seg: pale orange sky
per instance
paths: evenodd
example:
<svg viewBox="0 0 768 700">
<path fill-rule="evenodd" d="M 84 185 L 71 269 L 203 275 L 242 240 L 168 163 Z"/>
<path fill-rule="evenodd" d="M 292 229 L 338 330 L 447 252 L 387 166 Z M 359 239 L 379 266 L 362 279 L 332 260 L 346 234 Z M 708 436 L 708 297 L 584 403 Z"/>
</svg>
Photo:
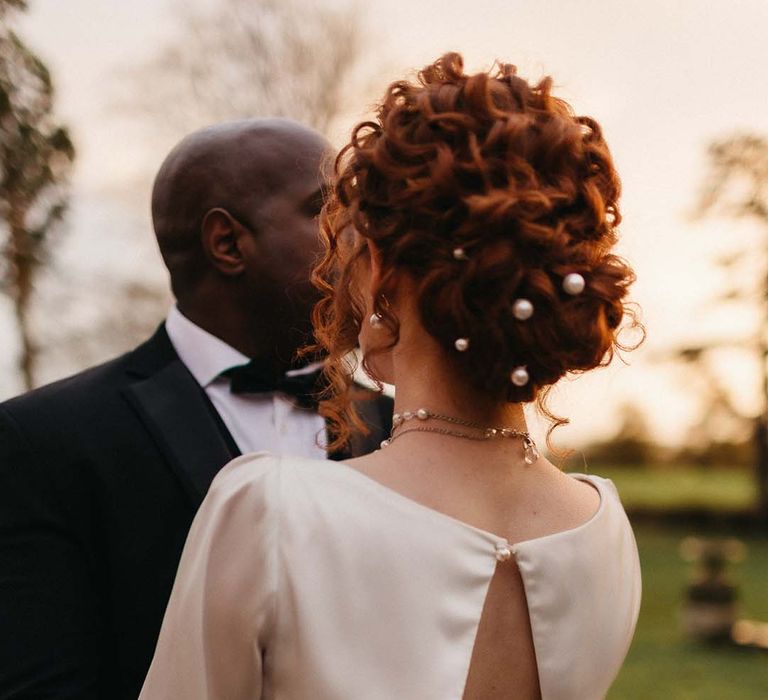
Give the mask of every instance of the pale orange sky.
<svg viewBox="0 0 768 700">
<path fill-rule="evenodd" d="M 704 165 L 704 148 L 709 140 L 740 128 L 768 134 L 768 2 L 761 0 L 704 1 L 700 0 L 599 0 L 526 2 L 494 0 L 455 1 L 371 0 L 362 3 L 369 33 L 368 61 L 384 63 L 379 84 L 359 98 L 360 113 L 352 115 L 337 140 L 390 80 L 428 62 L 445 50 L 461 50 L 470 68 L 485 68 L 497 57 L 517 64 L 525 78 L 553 74 L 559 95 L 569 100 L 578 112 L 595 116 L 603 125 L 624 181 L 622 253 L 635 265 L 639 280 L 633 296 L 643 307 L 650 340 L 623 365 L 563 385 L 555 405 L 573 418 L 573 425 L 560 431 L 559 443 L 582 444 L 585 438 L 613 430 L 617 404 L 629 397 L 644 404 L 660 440 L 676 440 L 695 416 L 696 402 L 671 370 L 650 367 L 652 356 L 685 339 L 726 333 L 738 338 L 748 333 L 755 315 L 747 309 L 708 310 L 704 301 L 723 287 L 722 275 L 709 264 L 711 254 L 743 236 L 758 240 L 750 226 L 719 220 L 693 223 L 686 217 L 694 202 Z M 24 38 L 48 61 L 59 89 L 59 112 L 73 128 L 80 152 L 75 182 L 76 194 L 92 201 L 104 192 L 134 191 L 132 201 L 147 201 L 150 178 L 164 153 L 147 153 L 133 133 L 122 131 L 111 107 L 120 95 L 119 69 L 140 62 L 159 47 L 173 28 L 173 0 L 31 0 L 32 9 L 21 25 Z M 758 389 L 754 366 L 735 354 L 721 368 L 746 408 L 755 409 Z M 151 238 L 147 206 L 125 214 Z M 120 255 L 120 247 L 104 245 L 104 265 Z M 159 265 L 145 274 L 162 275 Z M 136 182 L 146 190 L 135 194 Z M 76 230 L 71 238 L 89 234 Z"/>
</svg>

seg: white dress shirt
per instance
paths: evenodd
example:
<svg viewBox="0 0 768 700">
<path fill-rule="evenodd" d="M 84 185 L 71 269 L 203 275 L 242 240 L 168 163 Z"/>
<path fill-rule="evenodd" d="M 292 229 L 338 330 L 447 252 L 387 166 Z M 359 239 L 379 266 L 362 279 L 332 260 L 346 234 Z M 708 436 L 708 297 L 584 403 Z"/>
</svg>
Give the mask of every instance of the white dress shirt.
<svg viewBox="0 0 768 700">
<path fill-rule="evenodd" d="M 313 411 L 295 406 L 291 398 L 280 393 L 262 394 L 231 394 L 229 378 L 220 376 L 226 369 L 249 363 L 249 358 L 189 320 L 174 306 L 169 313 L 166 323 L 166 329 L 172 344 L 181 360 L 207 394 L 242 453 L 261 451 L 307 457 L 324 458 L 327 452 L 320 445 L 326 443 L 325 420 Z M 298 370 L 288 374 L 302 372 Z"/>
</svg>

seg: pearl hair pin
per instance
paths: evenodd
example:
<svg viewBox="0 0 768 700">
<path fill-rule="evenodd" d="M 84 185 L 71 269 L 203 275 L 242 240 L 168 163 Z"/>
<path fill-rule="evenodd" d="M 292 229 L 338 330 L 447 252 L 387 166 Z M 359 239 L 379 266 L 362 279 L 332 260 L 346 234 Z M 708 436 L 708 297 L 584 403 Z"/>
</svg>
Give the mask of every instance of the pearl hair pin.
<svg viewBox="0 0 768 700">
<path fill-rule="evenodd" d="M 525 366 L 518 366 L 513 369 L 510 375 L 510 379 L 513 384 L 518 387 L 522 387 L 529 383 L 529 374 Z"/>
<path fill-rule="evenodd" d="M 454 346 L 459 352 L 463 352 L 467 350 L 469 346 L 469 338 L 459 338 L 455 340 Z"/>
<path fill-rule="evenodd" d="M 468 258 L 463 248 L 458 247 L 453 250 L 453 257 L 457 260 L 467 260 Z"/>
<path fill-rule="evenodd" d="M 529 319 L 534 314 L 534 306 L 528 299 L 520 298 L 513 303 L 513 316 L 518 320 L 524 321 Z"/>
<path fill-rule="evenodd" d="M 565 276 L 562 283 L 562 287 L 565 292 L 570 295 L 578 295 L 585 289 L 585 281 L 583 276 L 578 273 L 570 273 Z"/>
</svg>

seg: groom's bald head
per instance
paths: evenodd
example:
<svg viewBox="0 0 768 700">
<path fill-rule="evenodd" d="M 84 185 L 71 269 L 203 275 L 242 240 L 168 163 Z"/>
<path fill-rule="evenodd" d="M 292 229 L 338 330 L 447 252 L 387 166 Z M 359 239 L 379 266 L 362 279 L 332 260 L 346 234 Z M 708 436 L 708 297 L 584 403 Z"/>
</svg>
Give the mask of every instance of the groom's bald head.
<svg viewBox="0 0 768 700">
<path fill-rule="evenodd" d="M 328 141 L 312 130 L 288 119 L 250 119 L 207 127 L 184 138 L 165 159 L 155 179 L 152 197 L 152 216 L 159 247 L 170 274 L 173 291 L 183 312 L 208 330 L 224 323 L 233 328 L 247 320 L 253 334 L 273 325 L 278 335 L 285 326 L 307 330 L 310 307 L 315 297 L 308 282 L 311 265 L 319 251 L 319 238 L 316 218 L 322 203 L 323 165 L 330 151 Z M 234 330 L 216 332 L 231 336 Z"/>
<path fill-rule="evenodd" d="M 259 231 L 275 197 L 281 197 L 298 181 L 305 181 L 314 192 L 321 185 L 321 163 L 329 148 L 327 142 L 317 133 L 295 122 L 285 119 L 249 119 L 214 125 L 188 135 L 168 155 L 156 176 L 152 196 L 152 214 L 154 227 L 161 253 L 171 275 L 175 293 L 182 295 L 208 264 L 201 240 L 201 228 L 207 213 L 214 209 L 221 209 L 230 213 L 232 217 L 255 232 Z"/>
</svg>

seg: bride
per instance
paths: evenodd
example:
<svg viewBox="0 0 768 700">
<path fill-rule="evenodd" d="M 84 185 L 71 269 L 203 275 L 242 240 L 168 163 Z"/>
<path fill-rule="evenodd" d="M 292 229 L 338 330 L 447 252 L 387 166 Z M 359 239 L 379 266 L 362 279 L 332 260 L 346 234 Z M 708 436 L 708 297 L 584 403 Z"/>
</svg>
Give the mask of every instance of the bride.
<svg viewBox="0 0 768 700">
<path fill-rule="evenodd" d="M 451 52 L 422 70 L 416 82 L 393 82 L 380 104 L 376 121 L 359 124 L 337 159 L 334 187 L 321 219 L 326 251 L 314 274 L 324 296 L 315 310 L 316 338 L 327 355 L 328 394 L 323 406 L 337 444 L 344 443 L 356 418 L 349 407 L 350 353 L 359 345 L 368 374 L 397 388 L 392 436 L 373 454 L 343 463 L 253 453 L 235 460 L 218 475 L 192 526 L 142 698 L 333 700 L 596 700 L 603 698 L 621 666 L 633 634 L 640 602 L 640 571 L 634 538 L 612 482 L 593 475 L 565 474 L 541 456 L 526 426 L 522 404 L 544 400 L 547 389 L 569 372 L 589 370 L 609 362 L 624 320 L 634 323 L 625 301 L 633 270 L 611 252 L 619 220 L 619 181 L 599 125 L 552 95 L 550 78 L 532 86 L 504 63 L 489 73 L 465 74 L 460 55 Z"/>
</svg>

